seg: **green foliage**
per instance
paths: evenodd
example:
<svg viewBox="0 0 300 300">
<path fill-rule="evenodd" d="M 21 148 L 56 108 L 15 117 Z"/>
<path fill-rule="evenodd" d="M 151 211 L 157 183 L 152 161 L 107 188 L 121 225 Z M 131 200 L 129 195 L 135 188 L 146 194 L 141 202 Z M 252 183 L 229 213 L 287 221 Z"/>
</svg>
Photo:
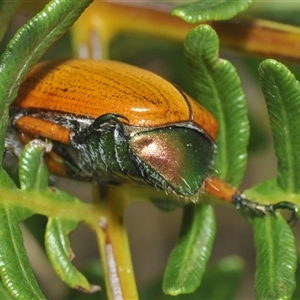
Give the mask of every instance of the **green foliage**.
<svg viewBox="0 0 300 300">
<path fill-rule="evenodd" d="M 290 227 L 282 217 L 274 218 L 273 216 L 269 216 L 263 219 L 261 218 L 254 218 L 252 221 L 255 237 L 255 241 L 257 252 L 257 266 L 255 282 L 256 299 L 280 299 L 291 298 L 293 292 L 295 288 L 295 274 L 297 263 L 297 253 L 293 233 Z"/>
<path fill-rule="evenodd" d="M 204 274 L 201 284 L 194 293 L 177 295 L 175 299 L 173 296 L 163 294 L 161 288 L 161 280 L 160 280 L 148 289 L 141 292 L 141 299 L 150 299 L 171 300 L 169 299 L 188 300 L 203 299 L 207 300 L 224 299 L 229 300 L 234 299 L 238 289 L 241 281 L 244 270 L 244 263 L 241 258 L 235 256 L 227 257 L 222 259 L 212 266 L 208 266 Z M 216 289 L 216 283 L 218 284 Z"/>
<path fill-rule="evenodd" d="M 75 229 L 81 220 L 88 222 L 94 208 L 83 204 L 71 195 L 48 186 L 49 173 L 42 159 L 48 145 L 31 143 L 25 147 L 20 159 L 19 177 L 20 187 L 19 190 L 4 170 L 0 167 L 0 238 L 1 242 L 0 253 L 0 298 L 7 299 L 12 298 L 41 299 L 45 298 L 37 283 L 24 248 L 22 234 L 18 223 L 37 213 L 48 216 L 45 238 L 46 250 L 50 261 L 60 278 L 70 287 L 90 292 L 96 291 L 98 287 L 90 284 L 84 275 L 77 270 L 71 262 L 73 255 L 69 240 L 69 233 Z M 185 42 L 185 51 L 196 92 L 198 101 L 216 116 L 220 127 L 213 169 L 214 175 L 226 180 L 234 186 L 240 185 L 246 168 L 249 133 L 246 99 L 238 76 L 233 66 L 227 61 L 218 58 L 219 41 L 215 32 L 207 24 L 191 30 Z M 211 204 L 204 203 L 200 205 L 189 205 L 185 209 L 179 240 L 170 257 L 164 278 L 163 287 L 164 292 L 173 295 L 189 293 L 195 294 L 179 296 L 179 299 L 233 299 L 236 292 L 243 267 L 241 260 L 237 258 L 226 259 L 205 274 L 207 264 L 211 252 L 216 230 L 214 213 Z M 250 199 L 254 198 L 258 203 L 274 203 L 283 199 L 299 203 L 300 177 L 298 173 L 300 137 L 299 133 L 300 111 L 299 83 L 285 66 L 273 60 L 266 60 L 261 65 L 259 70 L 262 87 L 267 103 L 275 150 L 278 160 L 277 178 L 260 184 L 246 191 Z M 92 1 L 62 1 L 57 0 L 49 2 L 45 9 L 19 30 L 0 58 L 0 112 L 0 153 L 3 153 L 4 139 L 8 122 L 7 108 L 15 97 L 20 83 L 26 74 L 43 55 L 50 45 L 60 37 L 73 23 L 84 9 Z M 256 298 L 261 299 L 291 298 L 295 287 L 296 254 L 295 243 L 292 231 L 281 216 L 253 217 L 247 215 L 253 227 L 257 254 L 257 269 L 255 281 Z M 191 22 L 229 19 L 248 8 L 253 1 L 226 1 L 198 1 L 183 5 L 173 10 L 172 14 Z M 0 5 L 1 39 L 4 34 L 8 23 L 18 6 L 18 1 L 2 1 Z M 168 202 L 166 208 L 174 208 Z"/>
<path fill-rule="evenodd" d="M 168 263 L 165 273 L 163 285 L 163 289 L 166 294 L 174 295 L 192 293 L 199 287 L 211 250 L 214 239 L 216 227 L 214 213 L 211 205 L 205 204 L 201 205 L 192 205 L 186 208 L 185 211 L 179 238 L 176 246 L 173 250 Z"/>
<path fill-rule="evenodd" d="M 300 85 L 293 74 L 282 64 L 272 60 L 267 60 L 262 62 L 259 68 L 260 79 L 268 108 L 270 123 L 274 139 L 274 144 L 276 155 L 278 159 L 277 174 L 277 182 L 283 191 L 290 193 L 299 193 L 300 189 L 300 158 L 298 154 L 300 147 L 300 138 L 299 134 L 300 118 Z"/>
<path fill-rule="evenodd" d="M 48 170 L 45 163 L 41 163 L 40 158 L 46 148 L 50 146 L 50 144 L 46 144 L 41 142 L 32 141 L 25 146 L 21 154 L 19 162 L 19 171 L 20 189 L 35 192 L 41 192 L 45 191 L 48 187 L 48 176 L 49 178 Z"/>
<path fill-rule="evenodd" d="M 0 266 L 1 264 L 0 272 L 2 283 L 11 294 L 16 298 L 23 297 L 31 299 L 44 299 L 44 297 L 40 290 L 33 273 L 24 248 L 22 234 L 18 223 L 31 215 L 30 211 L 21 207 L 15 207 L 9 204 L 9 203 L 3 203 L 0 208 L 1 222 L 1 227 L 0 231 L 1 243 L 6 246 L 0 247 Z M 30 184 L 26 184 L 27 177 L 25 176 L 21 185 L 23 188 L 30 187 Z M 2 171 L 3 184 L 6 180 L 7 175 Z M 7 187 L 11 189 L 16 189 L 10 181 Z M 40 164 L 34 164 L 39 168 L 40 168 Z M 44 169 L 47 173 L 47 170 L 44 165 Z M 35 156 L 33 160 L 37 160 Z M 30 172 L 30 168 L 26 173 Z M 28 146 L 26 147 L 32 149 Z"/>
<path fill-rule="evenodd" d="M 186 21 L 192 23 L 209 21 L 214 20 L 227 20 L 232 18 L 239 13 L 244 11 L 249 8 L 253 1 L 254 0 L 217 0 L 213 1 L 207 0 L 196 0 L 182 5 L 173 9 L 171 13 L 182 18 Z"/>
<path fill-rule="evenodd" d="M 215 175 L 229 182 L 234 186 L 238 186 L 241 182 L 245 172 L 247 160 L 247 147 L 249 136 L 249 127 L 247 113 L 246 99 L 241 86 L 240 80 L 235 69 L 230 62 L 218 58 L 219 39 L 213 29 L 207 25 L 202 25 L 189 32 L 185 42 L 185 51 L 191 73 L 192 80 L 195 86 L 197 94 L 196 99 L 216 117 L 219 123 L 219 130 L 217 140 L 218 147 L 215 154 L 214 165 Z"/>
<path fill-rule="evenodd" d="M 299 92 L 299 83 L 287 68 L 283 65 L 273 60 L 267 60 L 261 63 L 259 70 L 262 87 L 266 100 L 274 142 L 275 152 L 278 160 L 276 180 L 271 180 L 263 183 L 247 191 L 247 195 L 252 198 L 260 199 L 265 202 L 273 203 L 282 199 L 289 200 L 295 203 L 299 203 L 299 191 L 298 164 L 299 134 L 299 113 L 300 109 Z M 256 218 L 251 221 L 254 229 L 257 252 L 256 294 L 258 299 L 268 299 L 291 298 L 293 292 L 295 288 L 295 272 L 297 265 L 297 255 L 293 233 L 288 225 L 280 218 L 276 219 L 270 217 L 263 219 Z"/>
<path fill-rule="evenodd" d="M 0 247 L 1 256 L 3 263 L 3 267 L 0 272 L 3 283 L 15 298 L 25 297 L 32 299 L 40 299 L 44 298 L 37 284 L 29 263 L 23 244 L 22 235 L 19 227 L 18 222 L 32 215 L 32 212 L 22 208 L 22 206 L 14 208 L 9 202 L 1 208 L 2 220 L 4 223 L 1 227 L 1 238 L 6 247 Z M 70 262 L 72 257 L 67 234 L 77 226 L 78 221 L 59 218 L 49 218 L 45 236 L 46 246 L 50 261 L 62 280 L 71 287 L 89 291 L 98 289 L 90 285 L 82 274 L 78 272 Z M 48 185 L 49 176 L 47 167 L 41 158 L 49 145 L 35 140 L 27 145 L 25 147 L 20 158 L 20 168 L 19 173 L 21 189 L 31 194 L 51 194 L 52 202 L 63 202 L 74 203 L 78 200 L 64 192 L 53 189 L 49 190 Z"/>
<path fill-rule="evenodd" d="M 0 297 L 1 299 L 12 300 L 14 299 L 11 295 L 3 285 L 0 281 Z"/>
<path fill-rule="evenodd" d="M 65 219 L 57 218 L 49 218 L 47 225 L 45 237 L 45 244 L 47 253 L 51 263 L 59 277 L 70 287 L 74 289 L 78 289 L 85 292 L 92 292 L 96 291 L 100 289 L 99 287 L 90 285 L 88 281 L 83 274 L 78 271 L 71 262 L 74 256 L 74 255 L 70 246 L 69 233 L 73 231 L 77 227 L 78 223 L 77 221 Z M 63 198 L 70 198 L 67 194 Z"/>
<path fill-rule="evenodd" d="M 40 290 L 33 273 L 24 248 L 22 234 L 18 224 L 20 217 L 24 217 L 24 212 L 20 209 L 13 209 L 8 206 L 3 206 L 0 208 L 1 226 L 0 235 L 2 247 L 0 247 L 0 272 L 2 283 L 14 298 L 41 299 L 45 299 L 45 298 Z"/>
</svg>

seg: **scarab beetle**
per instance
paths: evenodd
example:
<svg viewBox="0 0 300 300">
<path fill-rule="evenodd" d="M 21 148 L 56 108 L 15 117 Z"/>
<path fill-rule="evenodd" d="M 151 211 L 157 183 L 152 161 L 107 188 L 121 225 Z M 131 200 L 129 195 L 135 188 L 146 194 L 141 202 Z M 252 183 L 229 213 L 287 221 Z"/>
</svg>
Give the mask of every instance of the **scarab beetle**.
<svg viewBox="0 0 300 300">
<path fill-rule="evenodd" d="M 251 206 L 249 201 L 243 198 L 239 192 L 220 180 L 208 177 L 212 162 L 218 125 L 214 116 L 175 85 L 148 71 L 119 62 L 82 60 L 64 60 L 40 63 L 32 70 L 20 86 L 18 95 L 10 109 L 11 127 L 6 142 L 16 145 L 18 140 L 23 144 L 34 138 L 50 139 L 53 143 L 53 151 L 46 157 L 49 170 L 58 175 L 110 184 L 122 184 L 128 182 L 147 184 L 159 190 L 163 190 L 170 194 L 193 200 L 201 188 L 225 200 L 233 202 L 237 206 Z M 274 211 L 274 207 L 258 206 L 261 211 Z M 18 156 L 21 148 L 14 146 L 14 150 Z"/>
</svg>

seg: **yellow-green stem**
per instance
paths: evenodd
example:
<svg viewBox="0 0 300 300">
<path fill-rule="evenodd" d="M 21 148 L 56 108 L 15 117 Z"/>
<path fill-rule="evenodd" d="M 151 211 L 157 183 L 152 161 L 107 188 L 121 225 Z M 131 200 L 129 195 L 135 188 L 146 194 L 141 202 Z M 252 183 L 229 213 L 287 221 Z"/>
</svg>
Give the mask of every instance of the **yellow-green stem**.
<svg viewBox="0 0 300 300">
<path fill-rule="evenodd" d="M 134 3 L 115 3 L 104 1 L 94 1 L 71 28 L 74 53 L 81 58 L 106 59 L 109 57 L 108 49 L 110 41 L 116 36 L 121 33 L 128 32 L 146 35 L 151 35 L 181 42 L 184 40 L 188 32 L 197 25 L 190 24 L 177 17 L 170 16 L 169 10 L 163 9 L 159 4 L 154 8 L 151 6 L 141 6 Z M 232 20 L 219 22 L 207 22 L 217 33 L 220 39 L 221 48 L 231 49 L 243 53 L 257 56 L 270 57 L 292 61 L 299 61 L 300 57 L 299 47 L 300 45 L 300 29 L 295 26 L 291 26 L 280 23 L 257 19 L 250 19 L 236 18 Z"/>
<path fill-rule="evenodd" d="M 138 299 L 137 291 L 131 259 L 129 244 L 126 230 L 124 222 L 124 215 L 126 204 L 126 200 L 122 191 L 122 190 L 116 187 L 108 187 L 104 196 L 99 197 L 97 187 L 95 187 L 95 196 L 100 209 L 99 221 L 96 228 L 94 228 L 97 235 L 105 277 L 108 299 Z"/>
</svg>

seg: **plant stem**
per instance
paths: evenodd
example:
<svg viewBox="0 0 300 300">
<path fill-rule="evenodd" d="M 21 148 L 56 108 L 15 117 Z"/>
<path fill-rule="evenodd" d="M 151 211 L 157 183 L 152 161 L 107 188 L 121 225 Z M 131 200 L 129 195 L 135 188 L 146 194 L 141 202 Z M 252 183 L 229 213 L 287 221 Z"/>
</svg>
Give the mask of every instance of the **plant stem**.
<svg viewBox="0 0 300 300">
<path fill-rule="evenodd" d="M 128 32 L 165 38 L 171 40 L 182 42 L 190 30 L 195 27 L 195 24 L 190 24 L 177 17 L 172 17 L 169 13 L 170 9 L 159 5 L 143 6 L 127 3 L 114 3 L 106 1 L 94 1 L 71 28 L 72 40 L 74 52 L 78 58 L 91 58 L 97 60 L 109 57 L 109 43 L 116 36 L 121 33 Z M 272 57 L 279 60 L 299 61 L 300 55 L 299 49 L 300 39 L 299 35 L 300 31 L 298 27 L 270 21 L 258 19 L 235 18 L 235 19 L 227 21 L 206 22 L 216 31 L 220 39 L 222 47 L 250 55 L 255 56 Z"/>
<path fill-rule="evenodd" d="M 127 234 L 124 222 L 124 214 L 126 205 L 126 201 L 124 195 L 120 189 L 112 187 L 108 187 L 104 196 L 100 198 L 95 186 L 95 197 L 100 207 L 99 221 L 97 225 L 94 229 L 97 235 L 104 270 L 108 299 L 138 299 L 137 291 L 132 264 Z"/>
</svg>

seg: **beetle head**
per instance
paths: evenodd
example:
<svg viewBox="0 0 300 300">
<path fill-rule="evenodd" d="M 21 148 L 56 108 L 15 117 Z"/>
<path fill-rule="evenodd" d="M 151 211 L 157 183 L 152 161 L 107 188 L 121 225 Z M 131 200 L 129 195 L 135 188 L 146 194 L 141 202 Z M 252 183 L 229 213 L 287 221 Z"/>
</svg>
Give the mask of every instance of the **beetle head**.
<svg viewBox="0 0 300 300">
<path fill-rule="evenodd" d="M 130 140 L 130 147 L 131 151 L 135 157 L 139 169 L 144 180 L 154 187 L 167 191 L 171 191 L 178 196 L 189 197 L 197 193 L 200 188 L 203 181 L 209 171 L 212 162 L 214 151 L 214 142 L 204 133 L 194 128 L 174 126 L 167 127 L 140 132 L 133 135 Z"/>
</svg>

